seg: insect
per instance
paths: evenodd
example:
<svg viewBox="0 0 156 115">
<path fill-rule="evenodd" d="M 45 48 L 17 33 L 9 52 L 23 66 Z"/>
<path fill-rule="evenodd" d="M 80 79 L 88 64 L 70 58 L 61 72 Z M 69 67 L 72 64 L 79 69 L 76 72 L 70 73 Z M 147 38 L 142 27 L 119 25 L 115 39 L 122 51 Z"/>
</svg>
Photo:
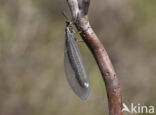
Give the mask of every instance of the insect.
<svg viewBox="0 0 156 115">
<path fill-rule="evenodd" d="M 66 76 L 69 83 L 74 92 L 83 100 L 87 99 L 87 96 L 88 98 L 90 87 L 89 89 L 89 84 L 85 68 L 83 64 L 81 56 L 76 42 L 73 33 L 73 27 L 71 22 L 67 21 L 66 20 L 65 37 L 66 37 L 65 44 L 64 64 Z"/>
</svg>

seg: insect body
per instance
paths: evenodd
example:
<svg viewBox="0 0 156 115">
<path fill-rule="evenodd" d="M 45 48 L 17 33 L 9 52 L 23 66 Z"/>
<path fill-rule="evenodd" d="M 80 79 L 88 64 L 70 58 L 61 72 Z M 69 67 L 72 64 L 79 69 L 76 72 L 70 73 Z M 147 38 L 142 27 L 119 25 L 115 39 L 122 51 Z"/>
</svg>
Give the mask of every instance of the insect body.
<svg viewBox="0 0 156 115">
<path fill-rule="evenodd" d="M 78 47 L 76 42 L 74 38 L 72 24 L 70 22 L 66 22 L 66 27 L 65 31 L 66 35 L 65 48 L 65 70 L 68 81 L 70 85 L 73 90 L 80 98 L 84 100 L 85 98 L 86 100 L 89 94 L 89 84 L 85 68 L 82 61 Z"/>
</svg>

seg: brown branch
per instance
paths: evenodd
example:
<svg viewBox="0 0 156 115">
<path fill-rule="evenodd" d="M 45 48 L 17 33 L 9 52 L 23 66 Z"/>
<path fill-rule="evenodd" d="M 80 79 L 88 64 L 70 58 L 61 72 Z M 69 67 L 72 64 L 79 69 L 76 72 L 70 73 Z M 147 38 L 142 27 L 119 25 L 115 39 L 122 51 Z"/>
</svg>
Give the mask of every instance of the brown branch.
<svg viewBox="0 0 156 115">
<path fill-rule="evenodd" d="M 68 5 L 70 9 L 72 15 L 73 21 L 76 20 L 77 16 L 79 12 L 79 8 L 78 1 L 76 0 L 67 0 L 67 3 L 70 3 Z"/>
<path fill-rule="evenodd" d="M 87 16 L 89 5 L 90 0 L 83 0 L 81 6 L 77 7 L 78 6 L 78 2 L 75 2 L 78 0 L 67 0 L 67 2 L 71 10 L 72 15 L 72 16 L 74 20 L 75 18 L 74 23 L 77 29 L 81 32 L 80 34 L 83 39 L 91 51 L 95 58 L 100 70 L 105 83 L 107 92 L 109 107 L 109 115 L 122 115 L 122 102 L 120 89 L 118 79 L 115 72 L 111 62 L 107 53 L 105 49 L 100 41 L 91 27 L 89 23 L 88 16 Z M 74 10 L 73 12 L 72 10 L 73 8 Z"/>
<path fill-rule="evenodd" d="M 83 0 L 82 3 L 82 7 L 80 7 L 82 12 L 80 12 L 84 15 L 87 15 L 88 13 L 88 9 L 90 4 L 90 0 Z"/>
</svg>

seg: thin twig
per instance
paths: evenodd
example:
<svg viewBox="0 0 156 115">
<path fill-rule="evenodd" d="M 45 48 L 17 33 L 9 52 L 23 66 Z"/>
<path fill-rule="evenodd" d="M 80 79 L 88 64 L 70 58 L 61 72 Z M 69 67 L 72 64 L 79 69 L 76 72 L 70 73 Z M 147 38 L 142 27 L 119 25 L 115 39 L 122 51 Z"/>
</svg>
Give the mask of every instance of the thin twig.
<svg viewBox="0 0 156 115">
<path fill-rule="evenodd" d="M 115 72 L 109 57 L 105 49 L 93 30 L 89 23 L 88 16 L 87 17 L 90 0 L 82 0 L 82 1 L 81 5 L 79 0 L 67 0 L 68 5 L 71 11 L 72 17 L 75 25 L 78 30 L 82 32 L 80 34 L 83 39 L 91 51 L 95 58 L 100 70 L 105 83 L 107 92 L 109 107 L 109 115 L 122 115 L 122 101 L 120 89 L 118 79 Z"/>
</svg>

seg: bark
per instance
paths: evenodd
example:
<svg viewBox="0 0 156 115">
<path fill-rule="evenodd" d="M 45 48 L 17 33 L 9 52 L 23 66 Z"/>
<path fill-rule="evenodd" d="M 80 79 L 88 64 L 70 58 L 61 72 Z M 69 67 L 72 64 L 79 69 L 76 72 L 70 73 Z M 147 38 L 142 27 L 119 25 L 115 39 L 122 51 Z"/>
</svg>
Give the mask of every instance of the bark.
<svg viewBox="0 0 156 115">
<path fill-rule="evenodd" d="M 119 85 L 119 82 L 113 67 L 109 57 L 103 45 L 98 38 L 90 25 L 88 18 L 88 11 L 90 0 L 82 0 L 81 4 L 79 0 L 67 0 L 67 2 L 71 12 L 73 21 L 81 36 L 91 51 L 93 55 L 94 56 L 100 70 L 106 86 L 108 100 L 109 108 L 109 115 L 122 115 L 122 102 L 121 93 Z"/>
</svg>

